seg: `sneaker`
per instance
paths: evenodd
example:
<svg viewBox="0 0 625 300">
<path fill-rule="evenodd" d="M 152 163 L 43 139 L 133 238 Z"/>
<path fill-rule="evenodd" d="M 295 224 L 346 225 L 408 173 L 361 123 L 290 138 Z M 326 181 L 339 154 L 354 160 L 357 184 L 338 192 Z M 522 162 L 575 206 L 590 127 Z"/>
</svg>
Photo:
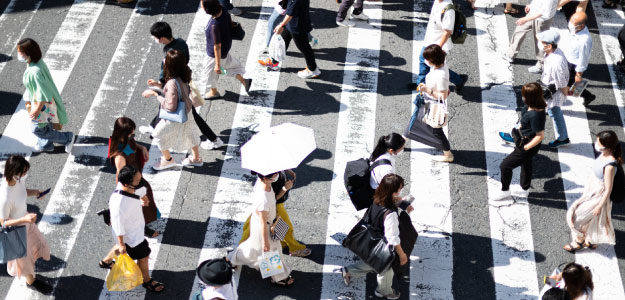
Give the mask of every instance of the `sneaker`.
<svg viewBox="0 0 625 300">
<path fill-rule="evenodd" d="M 221 148 L 224 144 L 222 140 L 218 138 L 217 139 L 214 143 L 213 141 L 207 140 L 200 143 L 200 147 L 206 150 L 209 150 Z"/>
<path fill-rule="evenodd" d="M 44 281 L 37 278 L 36 278 L 32 284 L 26 284 L 27 287 L 40 293 L 45 295 L 49 295 L 53 290 L 53 287 L 49 284 Z"/>
<path fill-rule="evenodd" d="M 240 9 L 236 8 L 232 8 L 231 10 L 228 10 L 228 13 L 231 15 L 238 16 L 242 14 L 242 11 Z"/>
<path fill-rule="evenodd" d="M 514 144 L 514 140 L 510 134 L 508 133 L 503 132 L 499 132 L 499 135 L 500 137 L 504 142 Z"/>
<path fill-rule="evenodd" d="M 54 145 L 46 148 L 40 148 L 37 146 L 36 145 L 33 149 L 33 152 L 36 153 L 42 152 L 46 152 L 50 153 L 55 151 Z"/>
<path fill-rule="evenodd" d="M 345 267 L 341 267 L 341 272 L 344 284 L 347 286 L 349 286 L 351 281 L 351 278 L 349 273 Z"/>
<path fill-rule="evenodd" d="M 268 58 L 264 60 L 258 60 L 258 63 L 263 66 L 267 67 L 267 70 L 270 71 L 278 71 L 279 69 L 279 62 L 275 63 L 272 62 L 274 61 L 270 58 Z"/>
<path fill-rule="evenodd" d="M 529 195 L 529 190 L 520 189 L 522 190 L 518 191 L 515 191 L 514 196 L 518 198 L 520 198 L 527 199 Z"/>
<path fill-rule="evenodd" d="M 562 146 L 564 146 L 570 144 L 570 139 L 567 138 L 567 139 L 561 141 L 559 140 L 555 140 L 551 142 L 548 143 L 548 146 L 552 148 L 556 148 Z"/>
<path fill-rule="evenodd" d="M 158 162 L 154 165 L 152 167 L 154 170 L 159 171 L 175 167 L 177 166 L 177 165 L 174 158 L 173 160 L 173 157 L 168 161 L 162 157 L 161 157 L 159 162 Z"/>
<path fill-rule="evenodd" d="M 75 136 L 74 134 L 70 132 L 71 136 L 69 141 L 65 146 L 65 152 L 70 154 L 73 147 L 75 140 Z"/>
<path fill-rule="evenodd" d="M 318 45 L 319 42 L 317 38 L 315 37 L 311 37 L 313 38 L 309 39 L 309 43 L 313 49 L 314 48 Z"/>
<path fill-rule="evenodd" d="M 192 158 L 191 157 L 187 157 L 182 161 L 182 165 L 185 167 L 189 167 L 192 166 L 197 167 L 201 167 L 203 164 L 203 162 L 200 158 L 198 161 L 192 160 Z"/>
<path fill-rule="evenodd" d="M 515 59 L 507 54 L 503 54 L 502 57 L 505 61 L 509 63 L 513 63 L 514 60 Z"/>
<path fill-rule="evenodd" d="M 245 83 L 245 85 L 244 85 L 246 93 L 250 94 L 249 93 L 251 87 L 252 81 L 251 77 L 250 79 L 244 79 Z"/>
<path fill-rule="evenodd" d="M 318 67 L 316 70 L 312 71 L 308 70 L 310 69 L 305 69 L 301 71 L 300 70 L 297 74 L 299 77 L 304 79 L 317 78 L 319 77 L 321 73 Z"/>
<path fill-rule="evenodd" d="M 458 94 L 462 94 L 463 89 L 465 85 L 468 80 L 468 75 L 464 74 L 460 76 L 462 80 L 462 83 L 460 85 L 456 86 L 455 92 Z"/>
<path fill-rule="evenodd" d="M 539 64 L 537 64 L 533 66 L 528 68 L 528 72 L 533 73 L 540 74 L 542 71 L 542 66 Z"/>
<path fill-rule="evenodd" d="M 336 24 L 340 26 L 347 27 L 351 27 L 355 26 L 355 23 L 347 19 L 345 19 L 345 20 L 341 22 L 342 21 L 336 21 Z"/>
<path fill-rule="evenodd" d="M 362 20 L 364 21 L 368 21 L 369 19 L 369 17 L 363 13 L 361 11 L 361 13 L 357 15 L 352 12 L 350 15 L 350 18 Z"/>
<path fill-rule="evenodd" d="M 376 297 L 385 298 L 385 299 L 389 299 L 393 300 L 394 299 L 398 299 L 400 298 L 400 294 L 398 291 L 394 290 L 393 290 L 392 294 L 384 295 L 378 292 L 377 288 L 374 293 Z"/>
<path fill-rule="evenodd" d="M 511 194 L 510 190 L 506 191 L 501 191 L 491 200 L 496 201 L 508 200 L 511 198 Z"/>
<path fill-rule="evenodd" d="M 595 96 L 594 94 L 584 99 L 583 104 L 585 106 L 587 106 L 596 99 L 596 94 Z"/>
<path fill-rule="evenodd" d="M 139 126 L 139 132 L 142 134 L 149 134 L 151 135 L 154 129 L 153 127 L 149 126 L 141 125 L 143 126 Z"/>
</svg>

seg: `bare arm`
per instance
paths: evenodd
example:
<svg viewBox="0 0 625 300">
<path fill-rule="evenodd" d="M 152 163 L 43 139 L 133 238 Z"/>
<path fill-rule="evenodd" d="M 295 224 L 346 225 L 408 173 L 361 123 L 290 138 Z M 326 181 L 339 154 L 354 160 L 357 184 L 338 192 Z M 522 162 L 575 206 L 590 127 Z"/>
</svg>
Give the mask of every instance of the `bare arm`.
<svg viewBox="0 0 625 300">
<path fill-rule="evenodd" d="M 538 132 L 532 140 L 526 144 L 523 147 L 526 151 L 531 149 L 540 144 L 544 139 L 544 130 L 539 132 Z"/>
<path fill-rule="evenodd" d="M 269 242 L 270 238 L 269 235 L 269 228 L 267 225 L 269 214 L 267 211 L 256 211 L 255 213 L 259 216 L 259 220 L 262 230 L 263 251 L 269 251 Z"/>
<path fill-rule="evenodd" d="M 439 42 L 439 46 L 442 48 L 444 44 L 445 44 L 452 34 L 452 31 L 450 30 L 445 30 L 442 37 L 441 36 L 441 41 Z"/>
<path fill-rule="evenodd" d="M 617 168 L 611 165 L 609 165 L 604 168 L 604 192 L 600 201 L 594 209 L 592 213 L 596 216 L 600 214 L 601 209 L 606 203 L 609 199 L 613 186 L 614 176 Z"/>
<path fill-rule="evenodd" d="M 14 226 L 18 226 L 30 223 L 34 223 L 36 220 L 37 215 L 33 213 L 29 213 L 24 216 L 24 217 L 16 219 L 9 219 L 7 220 L 0 218 L 0 224 L 5 227 Z"/>
</svg>

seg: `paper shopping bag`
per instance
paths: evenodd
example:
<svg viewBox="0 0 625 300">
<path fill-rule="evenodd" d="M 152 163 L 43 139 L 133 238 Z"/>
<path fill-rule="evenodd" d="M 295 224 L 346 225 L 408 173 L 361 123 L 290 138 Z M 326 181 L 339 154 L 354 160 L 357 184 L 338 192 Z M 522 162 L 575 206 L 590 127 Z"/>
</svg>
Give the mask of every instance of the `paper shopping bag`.
<svg viewBox="0 0 625 300">
<path fill-rule="evenodd" d="M 262 278 L 265 278 L 283 273 L 284 271 L 284 266 L 281 260 L 280 252 L 274 251 L 272 252 L 264 252 L 262 256 L 260 263 L 259 261 L 259 266 Z"/>
</svg>

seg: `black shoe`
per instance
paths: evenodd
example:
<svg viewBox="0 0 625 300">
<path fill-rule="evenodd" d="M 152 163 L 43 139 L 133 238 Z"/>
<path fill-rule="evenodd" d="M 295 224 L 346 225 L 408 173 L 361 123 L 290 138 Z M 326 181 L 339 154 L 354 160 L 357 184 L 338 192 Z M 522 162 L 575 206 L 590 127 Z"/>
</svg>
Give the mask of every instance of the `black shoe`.
<svg viewBox="0 0 625 300">
<path fill-rule="evenodd" d="M 31 284 L 27 284 L 27 287 L 38 292 L 42 294 L 47 295 L 51 294 L 53 289 L 51 285 L 41 280 L 36 278 L 34 282 Z"/>
<path fill-rule="evenodd" d="M 251 77 L 250 79 L 245 79 L 245 84 L 244 88 L 245 86 L 246 94 L 247 92 L 248 94 L 251 87 L 252 81 Z"/>
<path fill-rule="evenodd" d="M 592 94 L 591 95 L 585 98 L 584 97 L 583 105 L 586 106 L 587 106 L 596 99 L 596 95 Z"/>
<path fill-rule="evenodd" d="M 462 83 L 460 85 L 456 86 L 455 92 L 458 94 L 462 94 L 463 89 L 465 85 L 468 80 L 468 75 L 464 74 L 459 76 L 462 78 Z"/>
</svg>

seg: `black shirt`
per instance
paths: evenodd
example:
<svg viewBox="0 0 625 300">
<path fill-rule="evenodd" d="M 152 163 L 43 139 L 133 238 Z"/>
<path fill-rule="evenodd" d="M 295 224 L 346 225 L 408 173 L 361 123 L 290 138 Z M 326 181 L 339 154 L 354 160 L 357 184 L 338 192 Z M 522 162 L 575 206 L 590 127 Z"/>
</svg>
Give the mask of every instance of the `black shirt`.
<svg viewBox="0 0 625 300">
<path fill-rule="evenodd" d="M 207 55 L 213 58 L 215 57 L 214 48 L 214 44 L 221 44 L 221 58 L 224 59 L 226 58 L 231 48 L 232 42 L 232 24 L 231 17 L 226 10 L 222 10 L 222 12 L 220 16 L 216 18 L 211 18 L 207 25 L 205 29 L 206 43 L 206 47 Z"/>
<path fill-rule="evenodd" d="M 545 128 L 546 115 L 545 110 L 540 111 L 530 110 L 529 111 L 526 105 L 523 109 L 521 118 L 520 123 L 521 124 L 520 131 L 522 135 L 527 137 L 531 139 L 535 137 L 537 133 L 544 130 Z"/>
<path fill-rule="evenodd" d="M 285 171 L 278 172 L 279 176 L 279 177 L 277 181 L 271 184 L 275 194 L 277 195 L 280 193 L 286 182 L 286 176 Z M 287 190 L 283 196 L 282 198 L 276 200 L 276 204 L 284 203 L 288 198 L 289 191 Z"/>
<path fill-rule="evenodd" d="M 286 26 L 289 31 L 293 34 L 306 34 L 313 30 L 312 28 L 309 11 L 310 9 L 310 0 L 289 0 L 286 11 L 286 15 L 292 16 L 291 20 Z"/>
<path fill-rule="evenodd" d="M 161 71 L 159 76 L 159 80 L 163 86 L 166 82 L 164 76 L 164 64 L 166 55 L 169 50 L 172 49 L 176 50 L 180 52 L 185 56 L 186 60 L 186 64 L 188 64 L 190 55 L 189 56 L 189 51 L 188 46 L 184 39 L 180 38 L 176 38 L 170 43 L 164 46 L 163 50 L 164 56 L 163 60 L 161 64 Z"/>
</svg>

